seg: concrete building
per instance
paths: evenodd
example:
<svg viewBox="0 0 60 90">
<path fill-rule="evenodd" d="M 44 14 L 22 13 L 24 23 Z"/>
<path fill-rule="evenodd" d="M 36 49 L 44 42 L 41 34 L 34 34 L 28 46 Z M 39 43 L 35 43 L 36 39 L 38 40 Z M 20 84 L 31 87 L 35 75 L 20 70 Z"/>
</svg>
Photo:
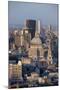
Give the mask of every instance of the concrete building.
<svg viewBox="0 0 60 90">
<path fill-rule="evenodd" d="M 21 45 L 21 41 L 20 37 L 19 32 L 16 32 L 15 35 L 15 43 L 16 47 L 20 47 Z"/>
<path fill-rule="evenodd" d="M 15 43 L 10 43 L 9 46 L 10 51 L 11 50 L 15 50 Z"/>
<path fill-rule="evenodd" d="M 15 79 L 19 80 L 22 79 L 22 65 L 21 61 L 17 61 L 19 62 L 14 64 L 12 63 L 10 63 L 9 66 L 9 79 Z"/>
<path fill-rule="evenodd" d="M 33 73 L 32 71 L 31 76 L 27 76 L 27 80 L 33 82 L 34 81 L 38 81 L 39 75 L 38 73 L 34 72 Z"/>
<path fill-rule="evenodd" d="M 28 48 L 30 47 L 31 36 L 31 33 L 30 33 L 28 28 L 26 26 L 25 28 L 24 26 L 23 31 L 24 42 L 24 46 L 28 52 Z"/>
<path fill-rule="evenodd" d="M 52 59 L 52 55 L 50 45 L 48 49 L 48 54 L 47 58 L 48 62 L 49 65 L 53 63 Z"/>
<path fill-rule="evenodd" d="M 22 64 L 31 64 L 31 59 L 26 57 L 27 58 L 22 58 Z"/>
<path fill-rule="evenodd" d="M 48 31 L 49 31 L 47 35 L 47 39 L 46 42 L 48 46 L 48 57 L 47 55 L 48 64 L 52 64 L 53 63 L 52 59 L 52 55 L 51 44 L 52 37 L 51 32 L 51 26 L 49 24 Z"/>
</svg>

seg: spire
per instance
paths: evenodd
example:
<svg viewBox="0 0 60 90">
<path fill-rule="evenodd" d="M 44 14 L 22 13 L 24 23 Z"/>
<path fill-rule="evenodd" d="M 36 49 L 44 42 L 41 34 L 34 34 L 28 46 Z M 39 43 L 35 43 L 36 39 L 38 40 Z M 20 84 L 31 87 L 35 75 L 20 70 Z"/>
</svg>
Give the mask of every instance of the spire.
<svg viewBox="0 0 60 90">
<path fill-rule="evenodd" d="M 41 28 L 41 24 L 39 19 L 37 22 L 36 20 L 36 29 L 35 36 L 38 35 L 40 35 Z"/>
<path fill-rule="evenodd" d="M 51 31 L 51 25 L 49 25 L 48 28 L 49 31 Z"/>
<path fill-rule="evenodd" d="M 41 23 L 39 19 L 38 21 L 38 33 L 40 34 L 41 27 Z"/>
</svg>

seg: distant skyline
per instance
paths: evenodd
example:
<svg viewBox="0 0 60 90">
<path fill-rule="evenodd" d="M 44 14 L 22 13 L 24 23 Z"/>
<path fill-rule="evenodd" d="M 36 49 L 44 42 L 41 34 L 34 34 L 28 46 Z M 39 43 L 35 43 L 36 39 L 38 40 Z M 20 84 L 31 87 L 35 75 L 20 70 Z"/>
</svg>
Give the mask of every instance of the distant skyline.
<svg viewBox="0 0 60 90">
<path fill-rule="evenodd" d="M 8 4 L 8 21 L 9 27 L 11 27 L 17 25 L 21 25 L 19 27 L 25 26 L 24 25 L 24 21 L 27 19 L 39 20 L 37 19 L 41 20 L 42 25 L 49 25 L 50 24 L 54 26 L 58 26 L 58 5 L 56 4 L 49 4 L 35 3 L 22 2 L 14 1 L 9 1 Z"/>
</svg>

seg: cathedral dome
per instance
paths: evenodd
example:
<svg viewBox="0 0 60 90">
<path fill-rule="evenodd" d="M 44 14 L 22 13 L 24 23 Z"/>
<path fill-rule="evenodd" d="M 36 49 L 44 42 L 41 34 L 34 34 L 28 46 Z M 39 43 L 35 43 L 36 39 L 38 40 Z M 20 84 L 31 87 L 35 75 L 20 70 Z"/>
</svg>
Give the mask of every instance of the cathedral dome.
<svg viewBox="0 0 60 90">
<path fill-rule="evenodd" d="M 41 45 L 42 43 L 40 37 L 40 33 L 41 25 L 40 27 L 40 22 L 39 19 L 36 23 L 36 28 L 35 37 L 31 40 L 31 44 Z"/>
<path fill-rule="evenodd" d="M 31 44 L 34 44 L 41 45 L 42 43 L 39 37 L 35 37 L 31 40 Z"/>
</svg>

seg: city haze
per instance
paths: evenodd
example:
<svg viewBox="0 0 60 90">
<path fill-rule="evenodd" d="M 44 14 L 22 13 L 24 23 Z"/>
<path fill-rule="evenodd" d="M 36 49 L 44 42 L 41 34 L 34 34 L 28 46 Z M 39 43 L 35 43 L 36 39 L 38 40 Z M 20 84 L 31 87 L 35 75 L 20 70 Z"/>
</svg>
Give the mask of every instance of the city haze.
<svg viewBox="0 0 60 90">
<path fill-rule="evenodd" d="M 53 26 L 57 27 L 58 25 L 58 5 L 56 4 L 44 4 L 38 3 L 40 4 L 36 3 L 32 3 L 22 2 L 13 1 L 9 1 L 8 4 L 8 18 L 9 20 L 8 21 L 9 27 L 17 27 L 15 26 L 20 27 L 22 28 L 24 25 L 24 21 L 27 19 L 31 19 L 38 20 L 38 19 L 42 21 L 40 22 L 44 25 L 48 25 L 51 24 Z"/>
</svg>

